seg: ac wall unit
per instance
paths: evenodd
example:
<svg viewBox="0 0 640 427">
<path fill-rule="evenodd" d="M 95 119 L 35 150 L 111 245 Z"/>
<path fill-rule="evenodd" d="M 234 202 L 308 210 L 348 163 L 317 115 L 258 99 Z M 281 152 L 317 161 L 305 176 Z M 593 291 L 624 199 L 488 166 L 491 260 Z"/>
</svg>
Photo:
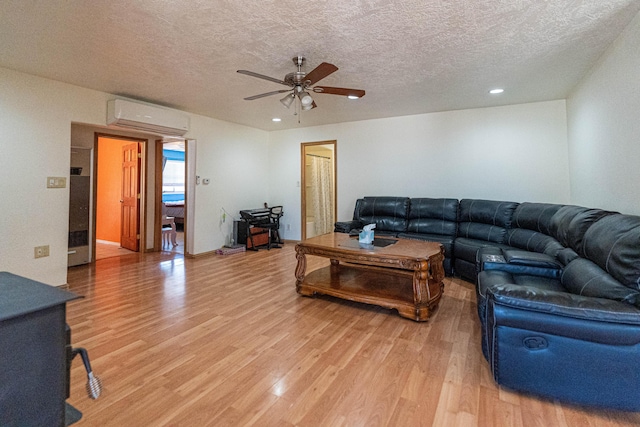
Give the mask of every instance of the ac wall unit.
<svg viewBox="0 0 640 427">
<path fill-rule="evenodd" d="M 120 99 L 117 99 L 108 101 L 107 110 L 107 125 L 114 125 L 119 127 L 126 128 L 168 136 L 183 136 L 189 129 L 189 117 L 176 111 L 150 105 L 137 103 Z"/>
</svg>

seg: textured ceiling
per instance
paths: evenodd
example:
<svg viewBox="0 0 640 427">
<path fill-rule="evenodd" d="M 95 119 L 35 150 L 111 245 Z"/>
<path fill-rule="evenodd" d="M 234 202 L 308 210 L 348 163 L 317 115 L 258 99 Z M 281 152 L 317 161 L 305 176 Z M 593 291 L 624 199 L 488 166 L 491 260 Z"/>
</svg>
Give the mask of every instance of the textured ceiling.
<svg viewBox="0 0 640 427">
<path fill-rule="evenodd" d="M 639 0 L 405 0 L 332 0 L 326 1 L 278 0 L 257 1 L 205 0 L 90 1 L 82 0 L 1 0 L 0 5 L 0 66 L 89 88 L 143 100 L 262 129 L 273 130 L 368 119 L 565 98 L 640 9 Z M 366 97 L 354 101 L 335 95 L 313 94 L 318 107 L 297 117 L 279 103 L 279 95 L 244 102 L 244 97 L 286 88 L 274 83 L 235 73 L 240 68 L 281 79 L 295 68 L 291 59 L 300 54 L 307 58 L 306 72 L 325 61 L 336 65 L 339 70 L 321 81 L 321 85 L 366 89 Z M 488 96 L 488 89 L 502 86 L 507 91 L 499 96 Z M 281 123 L 271 123 L 274 116 L 283 118 Z"/>
</svg>

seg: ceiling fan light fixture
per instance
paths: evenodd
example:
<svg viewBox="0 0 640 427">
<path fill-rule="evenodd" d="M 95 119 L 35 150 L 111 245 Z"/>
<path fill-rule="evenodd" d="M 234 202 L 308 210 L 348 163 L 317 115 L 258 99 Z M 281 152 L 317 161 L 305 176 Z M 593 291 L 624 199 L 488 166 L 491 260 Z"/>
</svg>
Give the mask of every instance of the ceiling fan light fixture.
<svg viewBox="0 0 640 427">
<path fill-rule="evenodd" d="M 347 96 L 347 98 L 352 100 L 359 99 L 360 97 L 356 95 L 351 94 Z"/>
<path fill-rule="evenodd" d="M 280 101 L 287 109 L 290 108 L 291 104 L 293 103 L 295 96 L 293 93 L 291 94 L 289 94 L 282 98 Z"/>
<path fill-rule="evenodd" d="M 307 110 L 310 109 L 314 101 L 313 99 L 308 92 L 304 91 L 301 91 L 297 93 L 300 100 L 302 107 L 303 110 Z M 305 107 L 309 107 L 310 108 L 305 108 Z"/>
</svg>

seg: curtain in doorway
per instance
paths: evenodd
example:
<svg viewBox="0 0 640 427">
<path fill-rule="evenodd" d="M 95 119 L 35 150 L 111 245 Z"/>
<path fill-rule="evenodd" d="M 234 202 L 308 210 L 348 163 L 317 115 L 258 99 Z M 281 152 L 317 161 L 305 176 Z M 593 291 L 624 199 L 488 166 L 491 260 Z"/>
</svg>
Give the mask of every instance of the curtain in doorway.
<svg viewBox="0 0 640 427">
<path fill-rule="evenodd" d="M 311 177 L 310 187 L 312 202 L 312 210 L 314 217 L 315 227 L 315 231 L 317 235 L 329 233 L 333 231 L 333 208 L 334 204 L 333 197 L 333 184 L 332 163 L 331 159 L 315 156 L 309 156 L 311 159 Z"/>
</svg>

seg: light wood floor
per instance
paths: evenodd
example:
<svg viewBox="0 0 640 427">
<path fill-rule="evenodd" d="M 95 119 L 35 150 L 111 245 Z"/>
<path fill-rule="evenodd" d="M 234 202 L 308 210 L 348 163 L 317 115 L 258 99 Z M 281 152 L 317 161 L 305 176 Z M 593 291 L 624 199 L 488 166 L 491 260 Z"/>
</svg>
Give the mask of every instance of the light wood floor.
<svg viewBox="0 0 640 427">
<path fill-rule="evenodd" d="M 96 260 L 99 260 L 116 256 L 120 256 L 129 255 L 136 252 L 120 247 L 119 243 L 115 242 L 110 242 L 98 240 L 96 243 Z"/>
<path fill-rule="evenodd" d="M 640 424 L 640 414 L 612 412 L 574 407 L 506 391 L 496 386 L 481 352 L 473 284 L 456 279 L 446 279 L 444 296 L 434 316 L 424 324 L 402 318 L 390 310 L 323 297 L 309 298 L 296 295 L 294 282 L 295 255 L 293 243 L 286 243 L 283 249 L 189 259 L 170 253 L 138 254 L 101 260 L 94 265 L 69 269 L 69 289 L 86 298 L 68 303 L 67 317 L 74 345 L 88 348 L 94 371 L 103 380 L 104 390 L 99 400 L 90 400 L 84 390 L 86 375 L 79 359 L 73 363 L 70 403 L 84 413 L 77 426 L 418 426 L 628 426 Z M 327 261 L 308 256 L 308 272 Z"/>
<path fill-rule="evenodd" d="M 96 260 L 101 260 L 107 258 L 116 257 L 134 254 L 136 252 L 120 247 L 118 242 L 107 242 L 98 240 L 96 243 Z M 177 245 L 175 246 L 170 243 L 163 243 L 161 249 L 162 251 L 166 251 L 183 254 L 184 252 L 184 232 L 179 230 L 176 234 L 176 241 Z"/>
</svg>

